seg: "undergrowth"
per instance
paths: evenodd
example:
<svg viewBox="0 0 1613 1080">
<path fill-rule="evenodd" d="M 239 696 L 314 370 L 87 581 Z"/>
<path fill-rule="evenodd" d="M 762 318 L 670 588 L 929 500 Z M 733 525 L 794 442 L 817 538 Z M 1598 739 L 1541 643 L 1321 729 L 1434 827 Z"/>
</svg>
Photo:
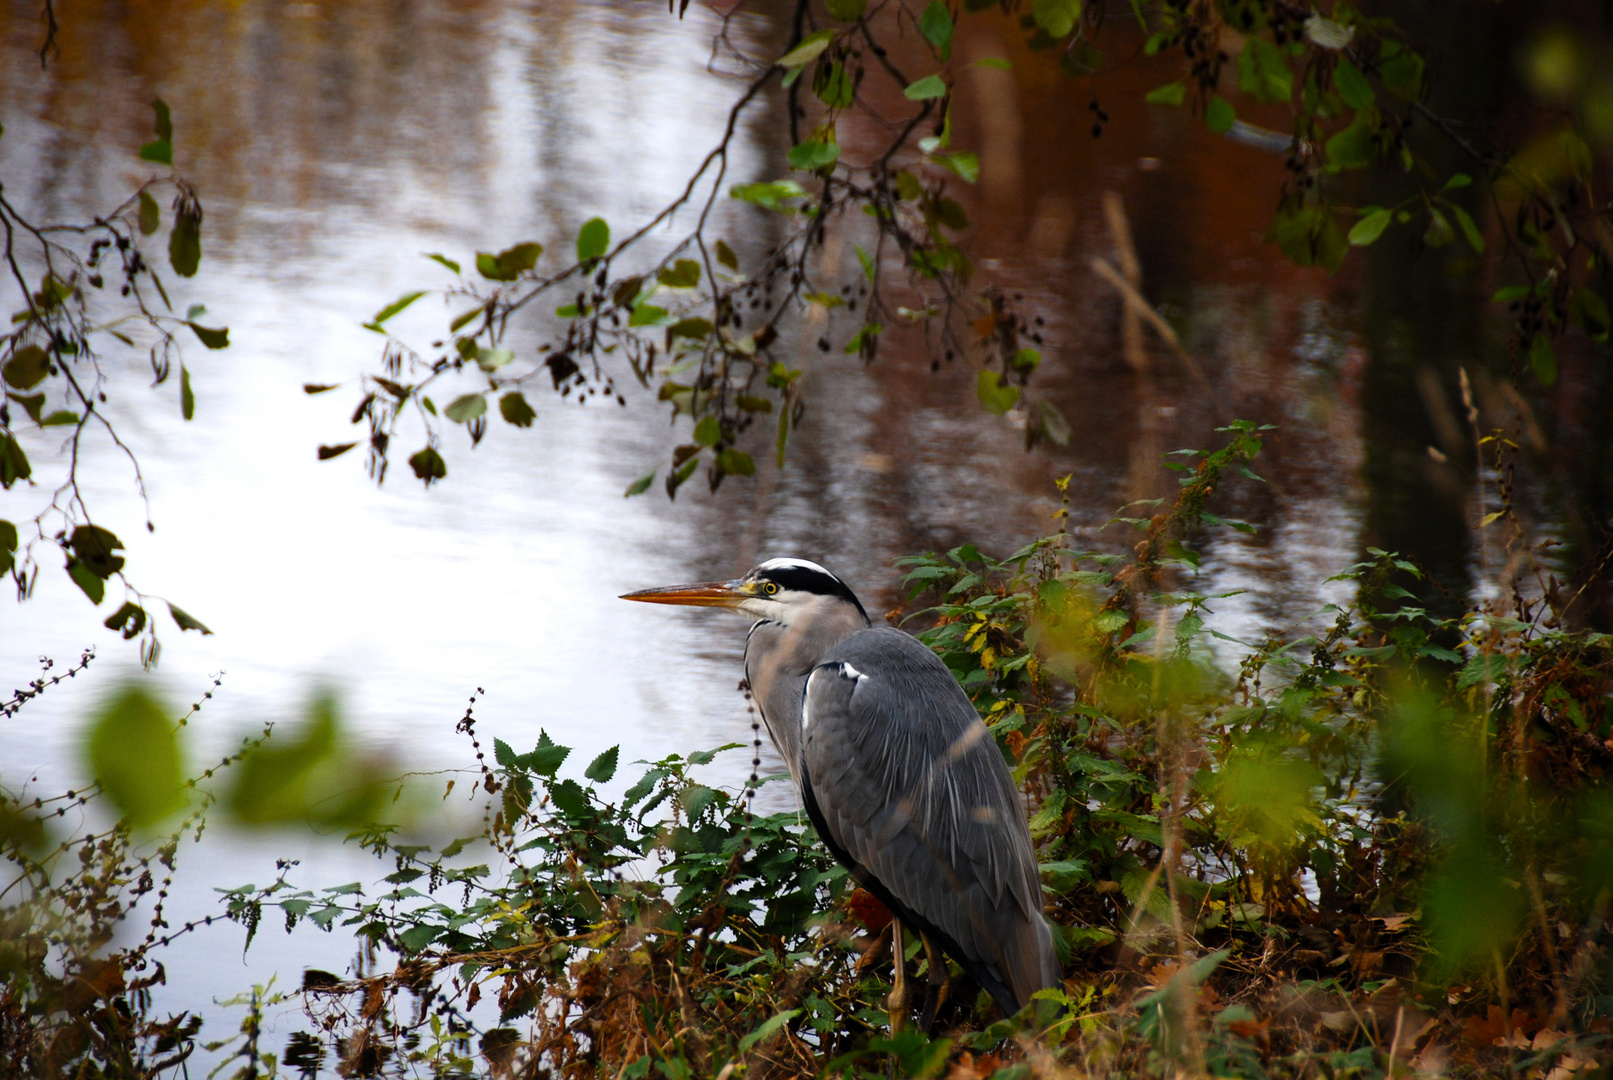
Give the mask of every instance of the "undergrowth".
<svg viewBox="0 0 1613 1080">
<path fill-rule="evenodd" d="M 1613 878 L 1613 801 L 1605 782 L 1613 730 L 1613 639 L 1573 628 L 1571 600 L 1515 582 L 1511 601 L 1441 619 L 1419 603 L 1424 578 L 1415 564 L 1378 550 L 1340 573 L 1355 598 L 1324 613 L 1317 634 L 1238 643 L 1210 628 L 1217 597 L 1192 591 L 1205 541 L 1250 526 L 1212 513 L 1221 485 L 1253 482 L 1261 431 L 1235 423 L 1219 450 L 1181 454 L 1178 498 L 1116 523 L 1139 534 L 1129 552 L 1086 550 L 1062 530 L 998 561 L 969 545 L 904 560 L 911 625 L 942 656 L 985 719 L 1026 794 L 1065 980 L 1018 1018 L 1003 1018 L 986 995 L 957 994 L 930 1031 L 888 1032 L 888 916 L 835 865 L 797 813 L 753 814 L 750 794 L 702 784 L 698 769 L 744 743 L 655 761 L 624 791 L 615 747 L 580 769 L 547 736 L 523 753 L 494 738 L 490 763 L 471 707 L 460 720 L 486 807 L 479 831 L 445 845 L 422 847 L 387 825 L 352 834 L 390 870 L 378 889 L 308 887 L 288 862 L 272 885 L 230 890 L 224 912 L 254 938 L 275 922 L 348 928 L 366 942 L 373 960 L 346 974 L 308 970 L 297 992 L 310 1023 L 279 1054 L 263 1047 L 257 1019 L 273 996 L 263 987 L 247 997 L 240 1037 L 212 1044 L 239 1077 L 276 1074 L 717 1078 L 756 1076 L 1245 1076 L 1519 1075 L 1564 1080 L 1598 1070 L 1612 1026 L 1604 925 Z M 8 800 L 5 852 L 21 870 L 1 902 L 0 1056 L 30 1076 L 177 1074 L 199 1039 L 196 1018 L 148 1016 L 158 947 L 171 935 L 158 904 L 143 942 L 111 952 L 112 931 L 153 886 L 127 825 L 49 846 L 50 802 Z M 171 868 L 177 839 L 155 842 L 156 861 Z M 202 827 L 204 802 L 174 836 Z M 925 960 L 915 941 L 908 962 L 922 980 Z"/>
</svg>

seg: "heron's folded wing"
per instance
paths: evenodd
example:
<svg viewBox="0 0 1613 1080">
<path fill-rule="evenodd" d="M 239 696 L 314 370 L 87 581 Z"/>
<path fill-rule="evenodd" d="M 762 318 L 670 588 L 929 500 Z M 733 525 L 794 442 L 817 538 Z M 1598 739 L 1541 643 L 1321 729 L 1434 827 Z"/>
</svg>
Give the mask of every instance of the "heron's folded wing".
<svg viewBox="0 0 1613 1080">
<path fill-rule="evenodd" d="M 1046 985 L 1048 937 L 1041 915 L 1041 890 L 1032 846 L 1013 781 L 993 740 L 945 666 L 919 642 L 892 629 L 861 633 L 831 652 L 808 680 L 803 711 L 805 777 L 829 841 L 922 921 L 950 938 L 964 958 L 988 966 L 1022 1004 L 1035 988 Z"/>
</svg>

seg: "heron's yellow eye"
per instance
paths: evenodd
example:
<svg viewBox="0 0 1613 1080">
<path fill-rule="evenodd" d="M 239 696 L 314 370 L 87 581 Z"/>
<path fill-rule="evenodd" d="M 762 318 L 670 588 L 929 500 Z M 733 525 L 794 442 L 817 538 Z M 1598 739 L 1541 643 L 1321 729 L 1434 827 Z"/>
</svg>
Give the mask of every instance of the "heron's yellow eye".
<svg viewBox="0 0 1613 1080">
<path fill-rule="evenodd" d="M 766 582 L 763 587 L 765 594 L 772 595 L 777 593 L 779 588 L 777 584 L 772 582 Z"/>
</svg>

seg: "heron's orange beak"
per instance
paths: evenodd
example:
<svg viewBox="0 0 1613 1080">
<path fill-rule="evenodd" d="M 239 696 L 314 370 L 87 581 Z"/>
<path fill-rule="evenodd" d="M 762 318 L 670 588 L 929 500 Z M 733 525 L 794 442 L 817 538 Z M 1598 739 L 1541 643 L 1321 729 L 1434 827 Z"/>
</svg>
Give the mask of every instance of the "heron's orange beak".
<svg viewBox="0 0 1613 1080">
<path fill-rule="evenodd" d="M 722 607 L 733 608 L 752 596 L 742 578 L 730 581 L 690 584 L 646 589 L 622 595 L 620 599 L 653 603 L 689 606 Z"/>
</svg>

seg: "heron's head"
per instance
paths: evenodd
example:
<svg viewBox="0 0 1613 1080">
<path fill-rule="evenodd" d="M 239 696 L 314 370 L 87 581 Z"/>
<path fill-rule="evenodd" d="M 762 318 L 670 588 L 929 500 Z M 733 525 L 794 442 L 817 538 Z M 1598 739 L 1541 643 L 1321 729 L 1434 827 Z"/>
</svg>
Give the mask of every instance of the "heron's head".
<svg viewBox="0 0 1613 1080">
<path fill-rule="evenodd" d="M 817 563 L 793 558 L 777 558 L 762 563 L 744 575 L 734 580 L 652 588 L 623 595 L 622 599 L 654 603 L 731 608 L 756 618 L 793 625 L 821 618 L 846 615 L 853 611 L 865 626 L 868 618 L 858 599 L 843 581 Z"/>
</svg>

